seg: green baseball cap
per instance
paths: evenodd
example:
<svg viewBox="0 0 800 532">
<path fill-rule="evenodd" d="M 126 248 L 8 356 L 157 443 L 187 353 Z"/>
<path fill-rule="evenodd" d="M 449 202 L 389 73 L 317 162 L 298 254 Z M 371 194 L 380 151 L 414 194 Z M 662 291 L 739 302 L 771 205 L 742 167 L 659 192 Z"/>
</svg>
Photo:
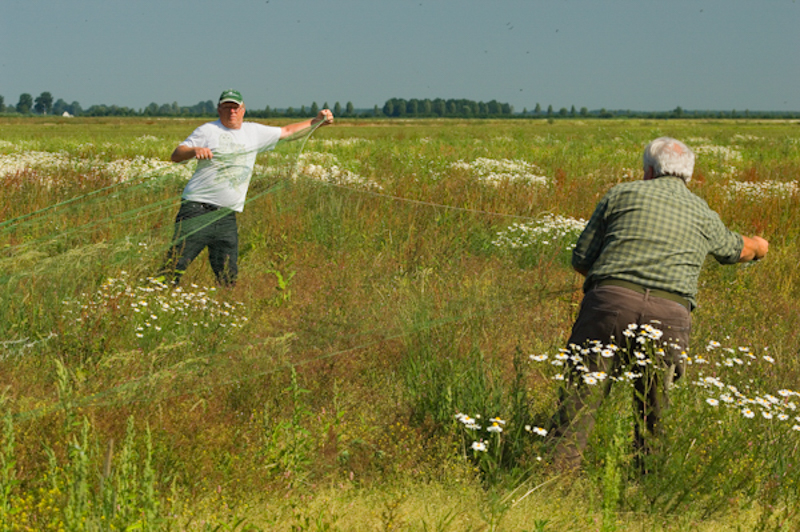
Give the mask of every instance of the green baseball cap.
<svg viewBox="0 0 800 532">
<path fill-rule="evenodd" d="M 224 90 L 220 96 L 218 104 L 221 104 L 225 102 L 233 102 L 242 105 L 243 103 L 243 98 L 240 92 L 232 89 Z"/>
</svg>

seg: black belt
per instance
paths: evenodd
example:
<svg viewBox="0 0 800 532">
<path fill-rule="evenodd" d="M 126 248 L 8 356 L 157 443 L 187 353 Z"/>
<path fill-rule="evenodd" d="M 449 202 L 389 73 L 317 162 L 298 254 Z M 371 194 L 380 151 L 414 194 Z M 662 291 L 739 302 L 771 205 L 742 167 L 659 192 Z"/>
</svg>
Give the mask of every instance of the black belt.
<svg viewBox="0 0 800 532">
<path fill-rule="evenodd" d="M 594 285 L 595 287 L 606 286 L 617 286 L 629 289 L 641 294 L 645 294 L 648 293 L 656 297 L 673 301 L 681 304 L 691 312 L 692 308 L 690 301 L 683 297 L 675 293 L 657 289 L 650 289 L 629 281 L 614 279 L 606 279 L 598 282 Z"/>
<path fill-rule="evenodd" d="M 210 211 L 215 211 L 220 209 L 221 207 L 217 205 L 189 200 L 184 200 L 190 203 L 194 204 L 198 206 L 199 206 L 205 210 Z"/>
</svg>

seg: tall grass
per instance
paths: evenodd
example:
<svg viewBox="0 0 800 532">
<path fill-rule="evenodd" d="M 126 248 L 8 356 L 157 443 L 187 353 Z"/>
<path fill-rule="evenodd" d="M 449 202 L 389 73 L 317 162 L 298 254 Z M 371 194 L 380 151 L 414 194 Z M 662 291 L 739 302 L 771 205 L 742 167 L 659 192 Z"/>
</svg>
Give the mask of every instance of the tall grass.
<svg viewBox="0 0 800 532">
<path fill-rule="evenodd" d="M 6 529 L 341 530 L 368 529 L 443 530 L 780 530 L 798 526 L 797 414 L 798 238 L 796 179 L 800 168 L 800 131 L 796 123 L 685 121 L 433 121 L 389 122 L 343 121 L 260 157 L 245 212 L 240 216 L 240 283 L 230 291 L 213 289 L 213 273 L 201 255 L 176 291 L 146 279 L 159 267 L 169 243 L 179 194 L 191 168 L 166 163 L 170 152 L 197 124 L 191 120 L 4 119 L 0 141 L 0 246 L 0 385 L 4 423 L 0 448 L 0 521 Z M 615 183 L 640 178 L 641 148 L 660 134 L 681 138 L 699 152 L 693 188 L 737 231 L 762 234 L 772 242 L 769 258 L 753 266 L 721 267 L 709 262 L 701 277 L 688 371 L 676 389 L 646 477 L 636 474 L 628 445 L 633 423 L 628 395 L 616 394 L 603 404 L 584 471 L 566 478 L 550 467 L 542 431 L 555 407 L 558 367 L 529 360 L 529 355 L 554 357 L 566 339 L 580 296 L 580 280 L 569 268 L 570 245 L 597 201 Z"/>
</svg>

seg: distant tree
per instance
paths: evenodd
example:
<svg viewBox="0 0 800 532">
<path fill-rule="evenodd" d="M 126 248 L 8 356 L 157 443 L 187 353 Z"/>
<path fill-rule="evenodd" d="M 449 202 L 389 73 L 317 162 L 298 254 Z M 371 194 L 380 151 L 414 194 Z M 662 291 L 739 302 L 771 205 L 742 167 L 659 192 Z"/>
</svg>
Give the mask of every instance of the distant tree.
<svg viewBox="0 0 800 532">
<path fill-rule="evenodd" d="M 566 117 L 568 114 L 568 110 L 564 107 L 562 107 L 559 111 L 559 116 L 564 117 Z"/>
<path fill-rule="evenodd" d="M 572 105 L 570 111 L 570 115 L 571 117 L 575 117 L 577 113 L 574 105 Z"/>
<path fill-rule="evenodd" d="M 419 101 L 416 99 L 412 99 L 408 101 L 406 108 L 407 113 L 409 116 L 416 117 L 419 115 Z"/>
<path fill-rule="evenodd" d="M 31 109 L 33 105 L 33 100 L 32 96 L 28 93 L 22 93 L 16 106 L 17 113 L 25 114 L 30 113 Z"/>
<path fill-rule="evenodd" d="M 440 98 L 436 98 L 433 103 L 433 108 L 434 114 L 440 117 L 445 116 L 446 112 L 446 101 Z"/>
<path fill-rule="evenodd" d="M 0 97 L 0 112 L 4 112 L 5 108 L 4 102 L 4 98 L 1 94 Z"/>
<path fill-rule="evenodd" d="M 682 118 L 683 116 L 683 110 L 681 106 L 677 106 L 673 111 L 673 113 L 672 113 L 675 118 Z"/>
<path fill-rule="evenodd" d="M 540 104 L 537 102 L 533 111 L 536 116 L 540 115 L 542 110 Z"/>
<path fill-rule="evenodd" d="M 580 116 L 585 117 L 589 116 L 588 115 L 588 110 L 586 107 L 582 107 L 580 110 Z"/>
<path fill-rule="evenodd" d="M 377 117 L 380 113 L 380 110 L 377 104 L 375 104 L 373 110 L 373 116 Z"/>
<path fill-rule="evenodd" d="M 43 92 L 36 98 L 34 108 L 35 112 L 39 114 L 46 115 L 52 113 L 53 99 L 51 92 Z"/>
<path fill-rule="evenodd" d="M 330 109 L 329 104 L 328 106 L 328 102 L 324 102 L 322 109 Z"/>
<path fill-rule="evenodd" d="M 422 105 L 421 114 L 424 116 L 428 117 L 432 115 L 433 113 L 433 105 L 431 100 L 427 98 L 426 99 L 422 101 Z"/>
<path fill-rule="evenodd" d="M 66 101 L 60 98 L 52 105 L 52 114 L 57 116 L 61 116 L 65 112 L 67 112 L 68 104 Z"/>
<path fill-rule="evenodd" d="M 334 116 L 338 116 L 342 114 L 342 109 L 340 104 L 337 100 L 337 102 L 335 102 L 333 112 Z"/>
<path fill-rule="evenodd" d="M 345 110 L 346 116 L 354 116 L 355 112 L 354 110 L 354 106 L 351 101 L 346 102 Z"/>
<path fill-rule="evenodd" d="M 81 105 L 77 101 L 73 101 L 66 110 L 69 112 L 74 116 L 78 116 L 83 114 L 84 112 Z"/>
<path fill-rule="evenodd" d="M 546 113 L 547 117 L 552 117 L 553 113 L 553 109 L 552 105 L 548 105 L 547 111 Z"/>
<path fill-rule="evenodd" d="M 319 112 L 319 108 L 316 102 L 312 102 L 311 108 L 310 109 L 310 113 L 312 116 L 316 116 Z"/>
<path fill-rule="evenodd" d="M 383 109 L 383 113 L 388 117 L 390 117 L 394 115 L 394 104 L 392 100 L 390 99 L 385 102 Z"/>
<path fill-rule="evenodd" d="M 393 98 L 394 106 L 394 116 L 401 117 L 406 117 L 408 110 L 408 103 L 405 99 L 397 98 Z"/>
</svg>

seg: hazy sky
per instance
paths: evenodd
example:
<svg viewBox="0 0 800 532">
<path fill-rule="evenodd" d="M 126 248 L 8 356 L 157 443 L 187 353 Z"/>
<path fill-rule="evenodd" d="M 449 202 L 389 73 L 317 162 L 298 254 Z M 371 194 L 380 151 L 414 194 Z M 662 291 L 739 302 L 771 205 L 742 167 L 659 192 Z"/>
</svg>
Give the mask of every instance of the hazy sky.
<svg viewBox="0 0 800 532">
<path fill-rule="evenodd" d="M 113 104 L 140 109 L 152 102 L 191 105 L 216 98 L 225 87 L 241 89 L 249 108 L 280 108 L 352 102 L 357 109 L 383 105 L 388 98 L 465 98 L 473 100 L 509 102 L 517 112 L 536 105 L 596 109 L 669 110 L 675 108 L 725 110 L 800 110 L 800 3 L 792 0 L 482 0 L 226 0 L 127 0 L 3 0 L 0 21 L 0 92 L 8 106 L 16 104 L 21 93 L 51 92 L 54 98 L 78 102 L 85 108 L 95 104 Z"/>
</svg>

